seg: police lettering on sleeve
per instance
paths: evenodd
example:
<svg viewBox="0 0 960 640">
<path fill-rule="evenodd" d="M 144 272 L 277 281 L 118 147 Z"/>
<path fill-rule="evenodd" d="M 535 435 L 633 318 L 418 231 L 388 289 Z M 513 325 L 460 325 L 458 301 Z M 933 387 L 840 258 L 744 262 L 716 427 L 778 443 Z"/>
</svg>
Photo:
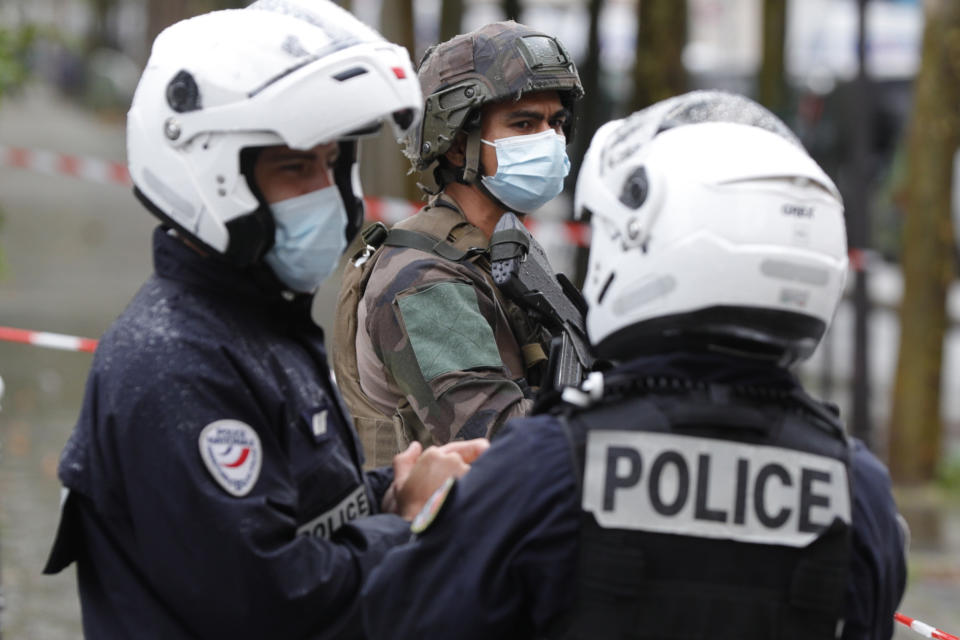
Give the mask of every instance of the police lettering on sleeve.
<svg viewBox="0 0 960 640">
<path fill-rule="evenodd" d="M 329 539 L 333 533 L 345 523 L 360 517 L 371 515 L 370 502 L 364 486 L 358 486 L 332 508 L 297 528 L 297 535 L 310 535 L 320 538 Z"/>
<path fill-rule="evenodd" d="M 683 435 L 599 430 L 588 433 L 582 507 L 594 516 L 601 527 L 618 528 L 800 547 L 810 544 L 837 519 L 849 525 L 851 519 L 847 471 L 843 461 L 823 456 L 773 447 L 721 441 Z"/>
</svg>

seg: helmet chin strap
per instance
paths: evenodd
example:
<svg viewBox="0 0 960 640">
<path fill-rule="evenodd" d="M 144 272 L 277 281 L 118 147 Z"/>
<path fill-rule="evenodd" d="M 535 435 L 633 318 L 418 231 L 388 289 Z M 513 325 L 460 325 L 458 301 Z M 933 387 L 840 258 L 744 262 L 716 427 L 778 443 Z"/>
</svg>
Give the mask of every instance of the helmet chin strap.
<svg viewBox="0 0 960 640">
<path fill-rule="evenodd" d="M 468 134 L 465 149 L 465 161 L 461 181 L 466 184 L 475 186 L 494 204 L 505 211 L 512 211 L 512 209 L 491 193 L 482 182 L 483 172 L 480 159 L 480 153 L 482 146 L 482 135 L 480 129 L 476 128 Z"/>
<path fill-rule="evenodd" d="M 465 149 L 465 164 L 462 173 L 462 181 L 467 184 L 479 184 L 482 175 L 480 167 L 480 153 L 482 144 L 481 140 L 482 136 L 478 127 L 470 132 L 467 137 Z"/>
<path fill-rule="evenodd" d="M 345 235 L 348 245 L 359 232 L 363 224 L 364 214 L 364 205 L 362 200 L 353 188 L 353 169 L 358 159 L 358 145 L 356 141 L 348 141 L 342 140 L 338 142 L 339 155 L 334 167 L 334 180 L 339 191 L 347 212 L 348 221 L 345 230 Z"/>
</svg>

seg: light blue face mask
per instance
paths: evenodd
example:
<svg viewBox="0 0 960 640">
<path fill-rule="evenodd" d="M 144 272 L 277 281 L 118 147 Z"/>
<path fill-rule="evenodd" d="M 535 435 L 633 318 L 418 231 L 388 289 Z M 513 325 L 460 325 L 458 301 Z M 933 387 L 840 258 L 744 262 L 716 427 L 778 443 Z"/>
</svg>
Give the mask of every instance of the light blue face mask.
<svg viewBox="0 0 960 640">
<path fill-rule="evenodd" d="M 566 139 L 551 129 L 541 133 L 502 138 L 492 142 L 481 140 L 485 144 L 495 147 L 498 165 L 496 175 L 482 177 L 482 184 L 500 201 L 517 213 L 531 213 L 558 195 L 562 191 L 564 179 L 569 173 L 570 163 L 565 151 Z"/>
<path fill-rule="evenodd" d="M 280 280 L 295 292 L 312 292 L 333 272 L 346 246 L 345 228 L 347 223 L 347 214 L 337 186 L 331 186 L 299 196 L 270 204 L 276 228 L 274 245 L 263 258 Z"/>
</svg>

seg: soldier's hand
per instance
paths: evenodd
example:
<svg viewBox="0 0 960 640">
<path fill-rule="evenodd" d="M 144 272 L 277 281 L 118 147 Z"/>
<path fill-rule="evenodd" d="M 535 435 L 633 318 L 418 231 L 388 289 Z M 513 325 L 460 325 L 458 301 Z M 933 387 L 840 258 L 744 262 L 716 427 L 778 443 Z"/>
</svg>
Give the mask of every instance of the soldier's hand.
<svg viewBox="0 0 960 640">
<path fill-rule="evenodd" d="M 468 464 L 471 464 L 485 452 L 489 448 L 490 444 L 489 440 L 485 438 L 475 438 L 477 439 L 452 441 L 439 447 L 440 451 L 456 453 Z"/>
<path fill-rule="evenodd" d="M 397 483 L 396 495 L 397 499 L 397 511 L 400 516 L 411 521 L 419 512 L 429 497 L 451 476 L 459 478 L 471 468 L 466 460 L 475 460 L 488 445 L 470 441 L 446 444 L 442 447 L 428 447 L 418 458 L 402 484 Z"/>
<path fill-rule="evenodd" d="M 382 500 L 381 508 L 382 512 L 399 513 L 397 502 L 397 493 L 398 487 L 404 484 L 420 455 L 422 451 L 422 446 L 419 442 L 415 441 L 408 446 L 406 450 L 394 456 L 393 460 L 394 480 L 389 487 Z"/>
<path fill-rule="evenodd" d="M 415 441 L 408 446 L 406 450 L 394 456 L 393 460 L 394 478 L 394 482 L 398 487 L 403 485 L 421 454 L 423 450 L 422 443 Z"/>
</svg>

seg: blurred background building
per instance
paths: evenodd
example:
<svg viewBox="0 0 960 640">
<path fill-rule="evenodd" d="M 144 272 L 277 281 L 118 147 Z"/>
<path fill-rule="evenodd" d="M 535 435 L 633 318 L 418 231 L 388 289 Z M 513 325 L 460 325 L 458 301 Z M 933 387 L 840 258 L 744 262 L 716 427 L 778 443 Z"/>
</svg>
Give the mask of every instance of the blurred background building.
<svg viewBox="0 0 960 640">
<path fill-rule="evenodd" d="M 957 286 L 957 217 L 960 213 L 954 157 L 960 142 L 960 3 L 953 0 L 339 0 L 341 4 L 390 39 L 408 46 L 415 63 L 431 43 L 509 16 L 560 37 L 577 61 L 588 96 L 581 106 L 570 154 L 574 167 L 566 193 L 538 214 L 535 232 L 558 267 L 579 282 L 586 256 L 571 240 L 572 188 L 585 145 L 598 125 L 673 94 L 695 88 L 725 89 L 750 95 L 783 117 L 840 187 L 846 201 L 851 255 L 848 295 L 826 340 L 799 372 L 817 394 L 838 404 L 852 429 L 890 463 L 898 486 L 898 502 L 915 531 L 906 612 L 957 634 L 960 625 L 960 401 L 960 290 Z M 98 337 L 149 273 L 149 218 L 125 187 L 85 181 L 50 159 L 43 172 L 15 161 L 10 149 L 40 150 L 124 162 L 123 118 L 154 36 L 171 22 L 209 10 L 245 6 L 245 0 L 4 0 L 0 5 L 0 325 Z M 0 423 L 0 634 L 12 638 L 79 638 L 79 614 L 72 577 L 43 578 L 38 575 L 57 520 L 56 460 L 78 412 L 89 355 L 0 341 L 0 376 L 7 383 Z M 397 145 L 386 135 L 364 143 L 363 185 L 368 196 L 417 200 L 415 181 Z M 331 326 L 338 281 L 321 288 L 314 311 L 322 325 Z"/>
</svg>

